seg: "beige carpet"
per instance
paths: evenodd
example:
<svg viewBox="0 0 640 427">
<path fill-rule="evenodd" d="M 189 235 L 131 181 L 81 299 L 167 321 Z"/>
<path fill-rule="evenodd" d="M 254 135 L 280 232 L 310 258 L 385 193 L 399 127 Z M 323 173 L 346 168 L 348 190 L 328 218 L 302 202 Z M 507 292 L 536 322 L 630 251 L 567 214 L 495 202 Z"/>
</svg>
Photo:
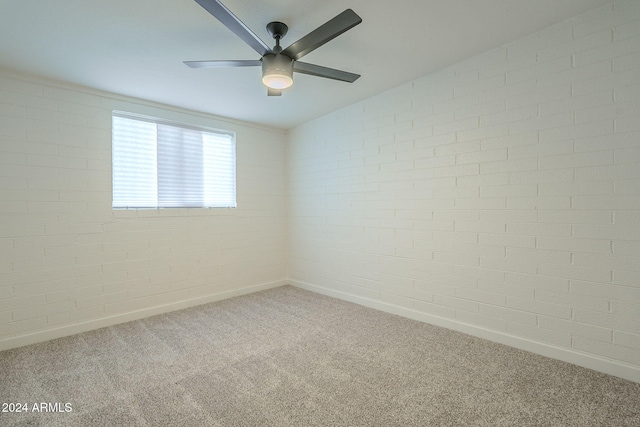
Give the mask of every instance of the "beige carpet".
<svg viewBox="0 0 640 427">
<path fill-rule="evenodd" d="M 0 353 L 0 403 L 27 403 L 29 413 L 0 413 L 0 426 L 434 426 L 640 426 L 640 385 L 600 373 L 433 326 L 287 286 Z M 46 408 L 57 412 L 33 412 L 33 403 L 51 403 Z"/>
</svg>

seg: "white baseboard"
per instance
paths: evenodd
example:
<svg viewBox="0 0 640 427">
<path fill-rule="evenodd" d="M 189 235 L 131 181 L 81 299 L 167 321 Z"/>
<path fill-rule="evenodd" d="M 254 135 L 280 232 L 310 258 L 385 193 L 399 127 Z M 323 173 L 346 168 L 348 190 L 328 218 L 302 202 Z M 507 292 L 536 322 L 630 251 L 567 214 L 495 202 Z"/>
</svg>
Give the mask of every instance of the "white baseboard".
<svg viewBox="0 0 640 427">
<path fill-rule="evenodd" d="M 101 318 L 84 322 L 72 324 L 9 338 L 0 341 L 0 351 L 46 341 L 53 339 L 72 335 L 118 324 L 136 320 L 173 311 L 217 301 L 285 285 L 289 283 L 287 280 L 280 280 L 222 292 L 191 299 L 129 312 Z"/>
<path fill-rule="evenodd" d="M 613 360 L 603 359 L 587 354 L 538 342 L 460 322 L 431 315 L 415 310 L 380 301 L 354 295 L 312 284 L 293 280 L 288 280 L 290 285 L 382 311 L 457 331 L 502 344 L 580 366 L 635 382 L 640 383 L 640 368 Z"/>
</svg>

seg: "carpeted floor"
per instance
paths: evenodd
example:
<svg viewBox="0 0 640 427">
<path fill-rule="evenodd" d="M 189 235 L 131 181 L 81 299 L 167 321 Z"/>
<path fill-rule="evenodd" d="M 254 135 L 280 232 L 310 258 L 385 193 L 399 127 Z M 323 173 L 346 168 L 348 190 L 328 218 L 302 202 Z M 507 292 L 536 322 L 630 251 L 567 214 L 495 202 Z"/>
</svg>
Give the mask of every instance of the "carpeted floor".
<svg viewBox="0 0 640 427">
<path fill-rule="evenodd" d="M 624 380 L 473 337 L 287 286 L 0 353 L 0 403 L 26 403 L 28 412 L 14 413 L 0 412 L 1 426 L 442 426 L 640 426 L 640 384 Z M 39 410 L 43 401 L 48 412 L 33 412 L 34 403 Z"/>
</svg>

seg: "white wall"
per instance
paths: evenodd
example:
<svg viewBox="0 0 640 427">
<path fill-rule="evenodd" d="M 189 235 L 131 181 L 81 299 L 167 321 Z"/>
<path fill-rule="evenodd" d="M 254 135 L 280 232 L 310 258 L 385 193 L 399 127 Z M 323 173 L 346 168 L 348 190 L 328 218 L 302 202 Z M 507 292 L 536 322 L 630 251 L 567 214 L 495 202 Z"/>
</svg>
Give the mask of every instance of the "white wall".
<svg viewBox="0 0 640 427">
<path fill-rule="evenodd" d="M 284 132 L 240 123 L 170 107 L 14 74 L 0 69 L 0 350 L 11 347 L 132 319 L 284 283 L 286 275 L 286 136 Z M 120 110 L 235 131 L 237 138 L 237 209 L 184 209 L 113 211 L 111 205 L 111 110 Z"/>
<path fill-rule="evenodd" d="M 456 329 L 640 381 L 640 1 L 628 0 L 598 9 L 298 127 L 290 133 L 290 278 L 299 286 Z"/>
</svg>

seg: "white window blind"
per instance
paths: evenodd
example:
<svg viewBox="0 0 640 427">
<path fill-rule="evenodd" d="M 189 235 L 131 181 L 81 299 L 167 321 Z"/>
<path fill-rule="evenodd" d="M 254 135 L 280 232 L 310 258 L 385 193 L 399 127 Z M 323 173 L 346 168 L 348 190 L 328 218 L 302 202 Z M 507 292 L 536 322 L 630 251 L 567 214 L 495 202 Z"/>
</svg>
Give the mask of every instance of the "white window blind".
<svg viewBox="0 0 640 427">
<path fill-rule="evenodd" d="M 164 208 L 187 207 L 236 207 L 235 136 L 231 133 L 170 123 L 146 117 L 114 112 L 112 127 L 113 208 Z"/>
</svg>

